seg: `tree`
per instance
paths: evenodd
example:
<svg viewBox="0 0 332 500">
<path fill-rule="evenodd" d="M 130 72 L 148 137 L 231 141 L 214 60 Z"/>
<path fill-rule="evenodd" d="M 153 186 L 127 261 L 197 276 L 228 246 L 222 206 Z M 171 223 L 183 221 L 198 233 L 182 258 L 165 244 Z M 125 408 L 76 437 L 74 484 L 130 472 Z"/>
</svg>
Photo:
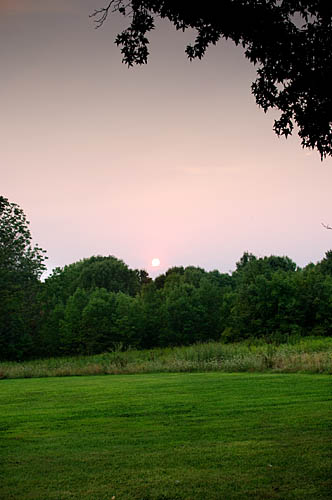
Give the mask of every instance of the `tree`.
<svg viewBox="0 0 332 500">
<path fill-rule="evenodd" d="M 295 273 L 295 303 L 294 312 L 298 323 L 301 327 L 301 333 L 304 335 L 313 335 L 332 336 L 332 283 L 331 262 L 332 252 L 327 252 L 326 258 L 316 265 L 309 265 L 300 272 Z"/>
<path fill-rule="evenodd" d="M 112 292 L 108 292 L 102 288 L 97 288 L 90 294 L 89 301 L 82 312 L 82 319 L 81 324 L 82 334 L 82 340 L 85 354 L 93 354 L 103 352 L 112 348 L 114 344 L 118 339 L 114 338 L 113 331 L 114 316 L 116 307 L 116 294 Z"/>
<path fill-rule="evenodd" d="M 29 224 L 23 211 L 17 204 L 11 203 L 4 197 L 0 195 L 0 273 L 2 280 L 10 280 L 16 283 L 23 283 L 29 281 L 38 279 L 46 268 L 44 262 L 46 258 L 45 253 L 38 245 L 32 247 L 31 242 L 32 238 L 29 228 Z M 6 284 L 2 281 L 2 285 Z"/>
<path fill-rule="evenodd" d="M 161 345 L 169 345 L 168 317 L 164 301 L 163 290 L 157 287 L 155 282 L 151 281 L 143 286 L 138 297 L 139 308 L 140 312 L 139 324 L 140 336 L 139 340 L 141 348 L 149 348 Z"/>
<path fill-rule="evenodd" d="M 105 6 L 94 11 L 91 15 L 95 20 L 97 28 L 103 25 L 110 13 L 117 12 L 130 18 L 130 26 L 117 36 L 114 42 L 121 47 L 124 62 L 129 66 L 146 63 L 149 55 L 147 34 L 155 28 L 155 17 L 167 18 L 179 30 L 184 31 L 189 28 L 197 30 L 197 36 L 193 45 L 189 45 L 186 49 L 187 56 L 191 59 L 203 57 L 209 45 L 215 45 L 221 38 L 230 39 L 237 45 L 242 45 L 246 56 L 254 65 L 258 65 L 257 78 L 251 87 L 258 105 L 265 111 L 274 108 L 281 112 L 280 118 L 274 121 L 274 130 L 278 136 L 290 136 L 296 124 L 302 146 L 318 150 L 322 159 L 332 155 L 332 95 L 330 89 L 330 84 L 332 77 L 332 3 L 324 0 L 231 0 L 203 2 L 193 2 L 189 0 L 111 0 Z"/>
<path fill-rule="evenodd" d="M 206 303 L 202 300 L 204 293 L 193 285 L 185 282 L 179 282 L 172 286 L 166 286 L 163 291 L 168 322 L 168 336 L 167 341 L 168 345 L 186 345 L 205 340 L 210 340 L 214 337 L 209 333 L 208 339 L 205 337 L 206 331 L 205 317 L 207 313 L 205 309 Z M 209 305 L 213 309 L 214 300 L 210 298 L 211 302 Z M 164 345 L 167 345 L 165 341 Z"/>
<path fill-rule="evenodd" d="M 66 304 L 64 311 L 64 318 L 59 323 L 59 328 L 61 349 L 63 354 L 73 355 L 78 354 L 85 354 L 85 348 L 84 329 L 82 323 L 82 314 L 89 301 L 89 296 L 87 292 L 81 288 L 77 288 L 73 295 L 70 296 Z"/>
<path fill-rule="evenodd" d="M 72 295 L 78 287 L 88 291 L 98 288 L 104 288 L 108 291 L 115 292 L 123 292 L 135 297 L 141 286 L 141 281 L 148 278 L 141 271 L 129 269 L 127 265 L 121 260 L 113 256 L 101 256 L 99 255 L 84 259 L 61 268 L 56 268 L 51 275 L 45 282 L 51 293 L 55 294 L 65 302 L 71 294 Z"/>
<path fill-rule="evenodd" d="M 326 275 L 330 275 L 332 278 L 332 250 L 330 250 L 325 253 L 325 257 L 317 264 L 317 269 L 318 267 L 319 271 Z"/>
<path fill-rule="evenodd" d="M 125 349 L 139 345 L 140 339 L 141 337 L 139 332 L 141 312 L 137 299 L 119 291 L 116 295 L 116 299 L 113 330 L 114 346 L 118 345 Z"/>
<path fill-rule="evenodd" d="M 230 340 L 239 340 L 243 338 L 249 338 L 262 337 L 269 338 L 284 337 L 289 334 L 295 334 L 300 333 L 300 326 L 298 323 L 296 313 L 296 285 L 294 277 L 296 273 L 291 271 L 277 270 L 271 273 L 259 273 L 244 277 L 238 284 L 235 295 L 232 296 L 233 302 L 231 307 L 226 330 L 223 335 L 224 338 Z"/>
<path fill-rule="evenodd" d="M 40 283 L 38 279 L 45 269 L 45 253 L 38 245 L 32 246 L 31 242 L 32 238 L 28 227 L 29 223 L 22 209 L 16 203 L 11 203 L 4 197 L 0 195 L 0 359 L 22 359 L 33 355 L 35 346 L 33 339 L 36 332 L 36 296 Z"/>
</svg>

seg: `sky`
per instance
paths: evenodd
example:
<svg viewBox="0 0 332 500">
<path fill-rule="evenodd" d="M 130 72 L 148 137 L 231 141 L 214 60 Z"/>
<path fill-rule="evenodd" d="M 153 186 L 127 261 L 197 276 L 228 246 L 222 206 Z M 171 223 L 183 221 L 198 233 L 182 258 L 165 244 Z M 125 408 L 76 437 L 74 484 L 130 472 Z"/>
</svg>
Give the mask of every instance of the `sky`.
<svg viewBox="0 0 332 500">
<path fill-rule="evenodd" d="M 95 255 L 114 255 L 133 268 L 146 269 L 152 277 L 174 266 L 199 266 L 209 270 L 231 271 L 244 252 L 251 252 L 260 257 L 267 255 L 287 255 L 300 266 L 319 261 L 332 246 L 332 231 L 325 230 L 321 223 L 332 224 L 331 194 L 332 182 L 332 159 L 321 161 L 318 153 L 302 149 L 297 133 L 287 140 L 277 137 L 272 129 L 277 113 L 264 113 L 256 104 L 249 87 L 255 78 L 255 68 L 245 59 L 242 49 L 229 42 L 222 41 L 210 49 L 202 61 L 189 62 L 184 52 L 187 44 L 194 40 L 194 32 L 178 32 L 166 21 L 158 21 L 157 28 L 150 37 L 150 58 L 147 65 L 128 69 L 121 61 L 120 51 L 114 43 L 115 36 L 127 23 L 115 15 L 98 31 L 89 15 L 107 2 L 102 0 L 0 0 L 1 113 L 0 130 L 0 194 L 19 205 L 26 213 L 34 241 L 47 250 L 49 270 Z M 150 262 L 155 256 L 161 260 L 161 267 L 153 269 Z"/>
</svg>

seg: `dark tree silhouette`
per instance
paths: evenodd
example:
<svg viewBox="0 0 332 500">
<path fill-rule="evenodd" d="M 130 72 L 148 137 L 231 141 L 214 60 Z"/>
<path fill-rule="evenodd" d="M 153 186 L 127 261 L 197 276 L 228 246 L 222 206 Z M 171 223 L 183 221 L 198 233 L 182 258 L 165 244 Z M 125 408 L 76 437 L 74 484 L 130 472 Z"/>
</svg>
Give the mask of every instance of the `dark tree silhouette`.
<svg viewBox="0 0 332 500">
<path fill-rule="evenodd" d="M 246 56 L 253 64 L 258 66 L 256 79 L 251 86 L 258 105 L 265 111 L 274 108 L 280 110 L 280 117 L 274 123 L 274 130 L 278 136 L 292 134 L 294 126 L 298 126 L 298 133 L 303 147 L 318 150 L 322 159 L 332 155 L 332 2 L 327 0 L 231 0 L 200 2 L 189 0 L 112 0 L 103 7 L 94 11 L 91 15 L 95 19 L 96 27 L 102 26 L 111 12 L 119 12 L 130 19 L 129 27 L 116 36 L 115 43 L 122 48 L 123 62 L 129 66 L 146 63 L 149 55 L 147 33 L 154 29 L 156 17 L 166 18 L 179 30 L 194 29 L 198 32 L 194 44 L 187 47 L 186 52 L 190 59 L 203 57 L 209 45 L 215 44 L 222 38 L 229 39 L 243 46 Z"/>
</svg>

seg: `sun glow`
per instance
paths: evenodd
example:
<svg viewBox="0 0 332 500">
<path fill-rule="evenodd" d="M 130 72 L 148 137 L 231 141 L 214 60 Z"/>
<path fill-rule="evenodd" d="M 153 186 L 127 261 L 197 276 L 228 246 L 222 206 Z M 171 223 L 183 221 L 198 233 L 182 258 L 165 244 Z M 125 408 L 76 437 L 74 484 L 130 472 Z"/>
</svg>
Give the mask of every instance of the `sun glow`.
<svg viewBox="0 0 332 500">
<path fill-rule="evenodd" d="M 152 261 L 152 267 L 156 267 L 160 266 L 160 262 L 159 258 L 153 258 Z"/>
</svg>

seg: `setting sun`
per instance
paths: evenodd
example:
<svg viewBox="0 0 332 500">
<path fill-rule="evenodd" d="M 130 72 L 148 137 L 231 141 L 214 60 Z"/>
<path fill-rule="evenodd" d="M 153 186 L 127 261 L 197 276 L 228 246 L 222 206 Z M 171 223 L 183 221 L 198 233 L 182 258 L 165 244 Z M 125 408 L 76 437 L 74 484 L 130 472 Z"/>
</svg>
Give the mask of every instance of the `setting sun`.
<svg viewBox="0 0 332 500">
<path fill-rule="evenodd" d="M 152 265 L 153 267 L 157 267 L 160 266 L 160 262 L 159 258 L 153 258 L 152 261 Z"/>
</svg>

